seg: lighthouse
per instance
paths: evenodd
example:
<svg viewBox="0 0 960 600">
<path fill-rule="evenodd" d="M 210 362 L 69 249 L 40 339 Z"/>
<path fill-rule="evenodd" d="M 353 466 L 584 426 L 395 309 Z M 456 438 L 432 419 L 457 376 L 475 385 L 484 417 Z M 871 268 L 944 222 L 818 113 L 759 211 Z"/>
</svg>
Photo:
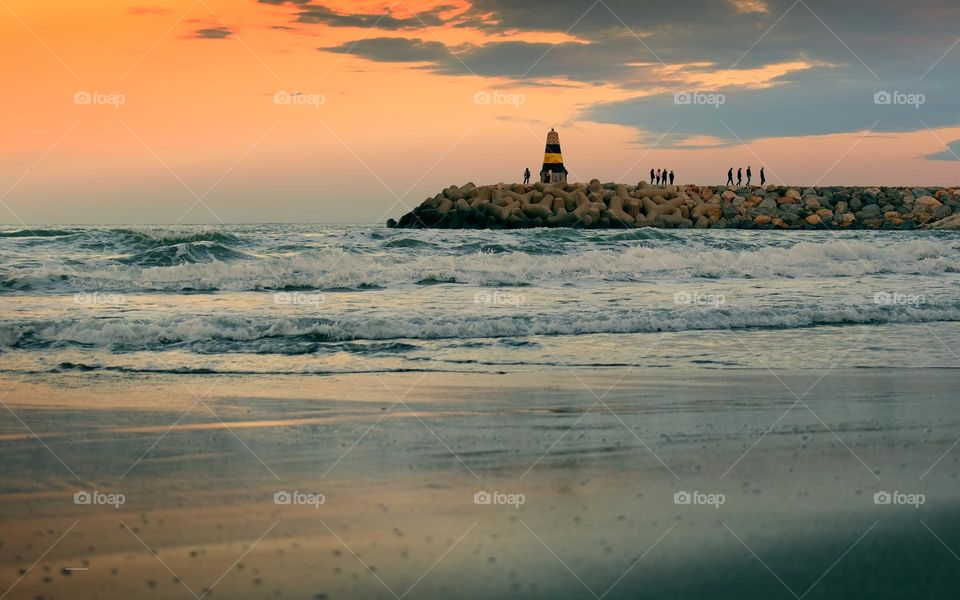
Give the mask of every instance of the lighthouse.
<svg viewBox="0 0 960 600">
<path fill-rule="evenodd" d="M 567 176 L 567 172 L 564 167 L 561 148 L 559 139 L 559 135 L 553 128 L 547 135 L 543 166 L 540 175 L 540 181 L 547 183 L 559 183 L 566 182 Z"/>
</svg>

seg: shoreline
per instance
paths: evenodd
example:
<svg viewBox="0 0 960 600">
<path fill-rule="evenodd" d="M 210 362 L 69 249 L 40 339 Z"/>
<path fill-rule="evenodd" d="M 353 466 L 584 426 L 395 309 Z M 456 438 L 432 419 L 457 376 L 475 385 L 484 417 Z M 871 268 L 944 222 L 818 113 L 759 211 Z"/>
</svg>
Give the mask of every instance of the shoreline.
<svg viewBox="0 0 960 600">
<path fill-rule="evenodd" d="M 522 229 L 543 227 L 608 229 L 663 228 L 794 230 L 900 230 L 960 228 L 960 188 L 839 187 L 739 186 L 700 186 L 694 185 L 654 186 L 644 181 L 634 186 L 617 183 L 603 183 L 595 179 L 587 183 L 474 185 L 451 186 L 396 220 L 386 221 L 389 228 L 486 229 Z"/>
</svg>

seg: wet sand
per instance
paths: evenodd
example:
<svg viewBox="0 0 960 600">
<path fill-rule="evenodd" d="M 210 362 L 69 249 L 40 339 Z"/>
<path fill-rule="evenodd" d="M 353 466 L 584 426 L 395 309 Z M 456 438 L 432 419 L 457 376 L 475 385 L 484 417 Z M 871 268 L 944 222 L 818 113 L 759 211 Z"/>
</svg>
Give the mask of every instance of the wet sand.
<svg viewBox="0 0 960 600">
<path fill-rule="evenodd" d="M 954 369 L 693 371 L 636 368 L 491 375 L 420 373 L 331 377 L 266 377 L 46 375 L 3 383 L 5 409 L 0 416 L 0 594 L 5 598 L 395 598 L 859 598 L 950 597 L 960 584 L 960 491 L 958 487 L 960 418 Z M 923 494 L 923 504 L 874 504 L 877 491 Z M 475 504 L 477 492 L 500 492 L 511 504 Z M 91 504 L 74 504 L 77 492 L 100 492 Z M 275 503 L 287 491 L 295 503 Z"/>
</svg>

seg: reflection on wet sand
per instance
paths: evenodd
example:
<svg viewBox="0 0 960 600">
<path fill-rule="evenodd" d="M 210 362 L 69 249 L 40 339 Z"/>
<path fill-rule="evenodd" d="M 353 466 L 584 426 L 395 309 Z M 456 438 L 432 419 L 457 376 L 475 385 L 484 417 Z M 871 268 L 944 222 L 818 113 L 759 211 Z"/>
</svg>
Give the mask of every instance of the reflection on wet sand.
<svg viewBox="0 0 960 600">
<path fill-rule="evenodd" d="M 321 394 L 311 381 L 226 379 L 196 407 L 180 398 L 178 410 L 157 410 L 155 398 L 184 391 L 177 380 L 151 379 L 153 394 L 98 401 L 123 408 L 81 410 L 80 395 L 122 392 L 122 386 L 59 387 L 54 395 L 14 395 L 11 405 L 40 438 L 21 435 L 14 417 L 3 420 L 3 533 L 0 537 L 0 589 L 12 588 L 8 597 L 173 598 L 208 595 L 231 598 L 636 598 L 871 598 L 946 597 L 960 582 L 956 455 L 950 452 L 960 421 L 952 391 L 956 384 L 940 370 L 888 373 L 838 372 L 799 403 L 787 389 L 808 389 L 811 373 L 784 372 L 784 388 L 757 372 L 690 374 L 681 382 L 659 380 L 651 370 L 501 376 L 360 376 L 323 382 Z M 923 494 L 923 505 L 874 502 L 880 491 Z M 598 399 L 588 388 L 604 390 L 619 376 L 621 384 Z M 416 381 L 416 390 L 396 401 Z"/>
</svg>

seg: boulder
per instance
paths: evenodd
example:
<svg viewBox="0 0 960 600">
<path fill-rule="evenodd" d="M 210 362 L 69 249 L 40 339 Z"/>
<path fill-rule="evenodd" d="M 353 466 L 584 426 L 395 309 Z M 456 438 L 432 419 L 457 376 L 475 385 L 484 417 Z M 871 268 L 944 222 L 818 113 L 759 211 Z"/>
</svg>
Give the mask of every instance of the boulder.
<svg viewBox="0 0 960 600">
<path fill-rule="evenodd" d="M 917 197 L 914 203 L 914 208 L 915 212 L 929 212 L 936 208 L 941 207 L 943 203 L 928 195 Z"/>
<path fill-rule="evenodd" d="M 955 215 L 948 218 L 937 221 L 924 226 L 923 229 L 947 230 L 954 231 L 960 230 L 960 215 Z"/>
<path fill-rule="evenodd" d="M 871 219 L 875 219 L 882 216 L 880 207 L 875 204 L 869 204 L 864 206 L 861 210 L 856 213 L 857 217 L 860 221 Z"/>
<path fill-rule="evenodd" d="M 777 202 L 774 198 L 767 197 L 760 202 L 758 206 L 758 210 L 764 211 L 764 214 L 771 215 L 777 210 L 778 206 Z"/>
<path fill-rule="evenodd" d="M 652 186 L 644 180 L 636 186 L 601 182 L 595 178 L 588 183 L 569 183 L 524 185 L 503 183 L 479 186 L 471 182 L 461 186 L 454 185 L 427 199 L 397 220 L 389 219 L 386 226 L 393 228 L 448 228 L 611 227 L 717 228 L 770 229 L 823 228 L 904 230 L 920 227 L 960 229 L 960 188 L 827 187 L 823 188 L 789 188 L 781 186 L 727 188 L 715 186 Z"/>
<path fill-rule="evenodd" d="M 869 188 L 865 188 L 862 192 L 862 196 L 865 200 L 869 198 L 869 202 L 875 202 L 879 198 L 881 194 L 881 189 L 874 187 Z"/>
</svg>

